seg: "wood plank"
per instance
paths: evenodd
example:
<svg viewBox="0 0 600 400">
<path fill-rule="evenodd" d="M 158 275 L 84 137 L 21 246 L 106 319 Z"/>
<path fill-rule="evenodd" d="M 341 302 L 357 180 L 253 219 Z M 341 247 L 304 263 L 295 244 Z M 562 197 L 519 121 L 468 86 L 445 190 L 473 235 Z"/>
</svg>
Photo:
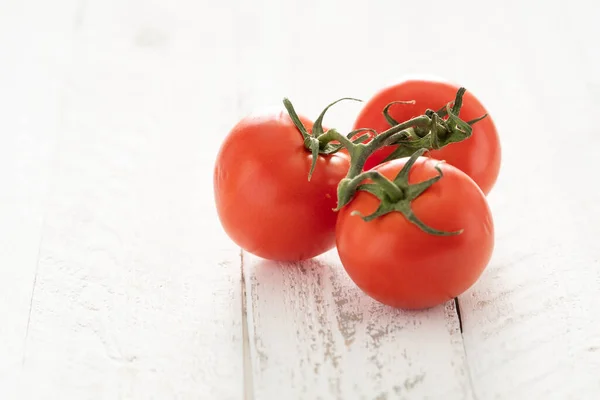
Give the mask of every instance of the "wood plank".
<svg viewBox="0 0 600 400">
<path fill-rule="evenodd" d="M 471 399 L 472 394 L 454 302 L 422 312 L 405 312 L 381 305 L 366 296 L 349 280 L 338 260 L 337 253 L 332 252 L 308 262 L 293 264 L 279 264 L 244 254 L 244 260 L 250 342 L 255 399 L 283 398 L 296 399 L 364 399 L 427 398 Z"/>
<path fill-rule="evenodd" d="M 26 375 L 22 398 L 153 398 L 200 398 L 239 399 L 243 394 L 241 281 L 240 252 L 222 233 L 215 215 L 212 194 L 212 165 L 221 136 L 229 127 L 237 96 L 235 83 L 230 80 L 235 57 L 231 21 L 232 9 L 226 4 L 207 13 L 206 4 L 182 1 L 174 3 L 131 1 L 89 1 L 82 19 L 74 49 L 74 65 L 65 97 L 64 116 L 55 175 L 44 230 L 24 365 Z"/>
<path fill-rule="evenodd" d="M 61 121 L 62 85 L 69 60 L 68 50 L 72 39 L 72 21 L 76 11 L 76 1 L 64 1 L 54 5 L 48 2 L 14 1 L 4 1 L 0 14 L 0 247 L 0 398 L 14 398 L 14 384 L 21 368 L 34 279 L 38 256 L 46 196 L 52 161 L 54 157 L 57 133 Z M 30 12 L 34 6 L 38 13 Z"/>
<path fill-rule="evenodd" d="M 490 267 L 479 282 L 460 299 L 466 350 L 477 397 L 484 399 L 595 399 L 600 397 L 600 318 L 597 311 L 600 307 L 600 273 L 598 251 L 595 242 L 600 233 L 598 214 L 600 191 L 596 185 L 598 130 L 578 115 L 594 115 L 599 105 L 598 96 L 600 62 L 597 53 L 591 52 L 599 30 L 593 19 L 600 11 L 600 4 L 588 1 L 575 1 L 568 4 L 545 4 L 543 17 L 531 3 L 506 10 L 516 16 L 505 40 L 520 44 L 511 51 L 505 51 L 503 58 L 521 61 L 505 70 L 502 85 L 489 81 L 485 88 L 500 129 L 504 151 L 504 161 L 499 182 L 490 197 L 496 223 L 497 245 Z"/>
</svg>

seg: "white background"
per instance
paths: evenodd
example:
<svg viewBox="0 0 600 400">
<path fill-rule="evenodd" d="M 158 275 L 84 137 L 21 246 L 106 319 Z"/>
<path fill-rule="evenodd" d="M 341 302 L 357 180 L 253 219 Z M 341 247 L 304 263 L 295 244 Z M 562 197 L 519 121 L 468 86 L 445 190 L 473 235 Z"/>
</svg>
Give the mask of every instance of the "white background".
<svg viewBox="0 0 600 400">
<path fill-rule="evenodd" d="M 597 399 L 600 395 L 600 192 L 598 185 L 600 58 L 597 50 L 599 1 L 353 1 L 313 0 L 283 1 L 1 0 L 0 13 L 0 399 Z M 287 95 L 301 112 L 314 118 L 328 102 L 346 95 L 366 99 L 384 85 L 413 73 L 437 75 L 461 84 L 480 98 L 493 116 L 502 138 L 503 162 L 500 178 L 489 199 L 495 218 L 497 242 L 493 259 L 480 280 L 459 298 L 464 332 L 460 333 L 454 302 L 423 312 L 401 312 L 381 306 L 362 294 L 347 278 L 334 252 L 302 265 L 275 265 L 241 253 L 222 231 L 215 214 L 212 196 L 212 168 L 219 142 L 238 119 L 254 109 L 279 103 Z M 349 129 L 360 105 L 344 103 L 328 114 L 326 125 Z"/>
</svg>

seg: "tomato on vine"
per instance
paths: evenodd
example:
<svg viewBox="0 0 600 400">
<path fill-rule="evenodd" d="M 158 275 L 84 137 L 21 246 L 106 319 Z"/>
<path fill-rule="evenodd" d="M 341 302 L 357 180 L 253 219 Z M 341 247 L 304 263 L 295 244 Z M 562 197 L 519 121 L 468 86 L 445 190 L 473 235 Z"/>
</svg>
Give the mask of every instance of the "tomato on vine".
<svg viewBox="0 0 600 400">
<path fill-rule="evenodd" d="M 283 111 L 250 115 L 244 118 L 232 129 L 223 142 L 217 157 L 214 172 L 214 192 L 217 212 L 224 230 L 235 243 L 247 251 L 260 257 L 278 261 L 294 261 L 312 258 L 332 248 L 335 244 L 335 227 L 337 215 L 333 210 L 336 206 L 336 187 L 349 169 L 349 158 L 344 154 L 336 152 L 337 146 L 320 146 L 315 137 L 323 134 L 322 121 L 326 109 L 314 123 L 307 118 L 296 114 L 291 104 L 286 100 L 287 112 Z"/>
<path fill-rule="evenodd" d="M 467 123 L 457 116 L 462 107 L 465 88 L 459 88 L 455 98 L 438 111 L 428 110 L 423 114 L 399 123 L 376 135 L 371 128 L 359 128 L 343 136 L 334 129 L 324 130 L 321 122 L 327 110 L 341 99 L 327 106 L 314 123 L 296 113 L 289 100 L 283 99 L 287 112 L 252 115 L 243 119 L 233 128 L 224 141 L 218 154 L 214 171 L 214 190 L 217 212 L 223 227 L 231 239 L 245 250 L 263 258 L 280 261 L 296 261 L 314 257 L 332 248 L 336 242 L 336 224 L 337 220 L 337 243 L 342 245 L 340 254 L 347 254 L 348 248 L 344 243 L 345 217 L 349 203 L 360 204 L 365 190 L 382 200 L 374 216 L 388 218 L 382 210 L 396 203 L 404 205 L 399 211 L 424 232 L 433 236 L 445 233 L 427 227 L 405 206 L 416 199 L 440 177 L 430 179 L 425 185 L 404 185 L 402 180 L 389 181 L 378 169 L 364 172 L 364 166 L 371 156 L 385 146 L 397 146 L 394 156 L 420 156 L 425 150 L 438 149 L 468 139 L 472 134 L 472 126 L 482 118 Z M 374 184 L 362 184 L 365 178 L 371 179 Z M 387 119 L 391 118 L 387 113 L 388 106 L 383 109 Z M 342 209 L 339 219 L 335 213 Z"/>
<path fill-rule="evenodd" d="M 459 295 L 469 288 L 479 277 L 489 261 L 494 247 L 494 227 L 491 213 L 484 194 L 466 174 L 451 165 L 434 159 L 421 157 L 423 149 L 406 158 L 386 162 L 358 176 L 360 183 L 352 199 L 339 213 L 336 234 L 337 249 L 344 268 L 357 286 L 374 299 L 389 306 L 407 309 L 422 309 L 438 305 Z"/>
<path fill-rule="evenodd" d="M 441 110 L 453 97 L 459 88 L 451 83 L 429 79 L 407 79 L 382 89 L 365 103 L 354 124 L 355 129 L 365 127 L 371 128 L 378 132 L 383 132 L 398 122 L 402 122 L 423 114 L 428 110 Z M 501 149 L 496 127 L 490 115 L 473 126 L 472 136 L 457 143 L 452 143 L 442 148 L 431 150 L 430 156 L 440 160 L 444 160 L 463 171 L 475 181 L 486 195 L 491 191 L 498 177 L 501 159 Z M 488 113 L 481 102 L 472 93 L 468 92 L 464 95 L 460 116 L 465 121 L 475 121 Z M 399 146 L 386 146 L 375 152 L 365 164 L 365 170 L 370 169 L 385 161 Z M 386 116 L 382 111 L 387 107 Z"/>
</svg>

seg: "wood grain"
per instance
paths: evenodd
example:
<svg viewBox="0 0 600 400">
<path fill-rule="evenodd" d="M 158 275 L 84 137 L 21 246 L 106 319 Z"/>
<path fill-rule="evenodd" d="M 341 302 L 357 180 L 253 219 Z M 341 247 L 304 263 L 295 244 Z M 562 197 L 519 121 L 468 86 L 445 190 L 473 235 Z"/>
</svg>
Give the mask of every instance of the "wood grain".
<svg viewBox="0 0 600 400">
<path fill-rule="evenodd" d="M 229 81 L 226 66 L 233 63 L 232 28 L 226 25 L 229 8 L 206 13 L 204 6 L 183 2 L 165 7 L 163 2 L 94 1 L 88 3 L 74 43 L 73 70 L 66 88 L 63 126 L 58 145 L 60 154 L 56 166 L 44 228 L 24 364 L 25 378 L 21 398 L 137 398 L 141 399 L 192 398 L 239 399 L 243 393 L 241 285 L 240 251 L 222 234 L 213 211 L 212 168 L 215 151 L 232 118 L 224 118 L 236 101 L 236 86 Z M 206 33 L 222 28 L 218 43 Z"/>
<path fill-rule="evenodd" d="M 460 297 L 466 350 L 477 397 L 484 399 L 596 399 L 600 394 L 600 351 L 600 319 L 596 311 L 600 305 L 600 254 L 594 242 L 599 235 L 597 205 L 600 200 L 600 191 L 592 182 L 596 182 L 597 149 L 600 142 L 597 129 L 574 116 L 593 114 L 600 104 L 597 94 L 600 59 L 589 51 L 593 46 L 593 15 L 598 15 L 600 5 L 590 2 L 575 2 L 561 5 L 547 4 L 543 15 L 534 16 L 532 4 L 514 9 L 513 32 L 508 34 L 507 40 L 519 41 L 519 45 L 505 52 L 505 58 L 521 60 L 517 68 L 506 69 L 505 79 L 491 98 L 502 136 L 504 151 L 504 162 L 499 183 L 490 196 L 496 222 L 497 238 L 496 250 L 489 268 L 472 290 Z M 560 31 L 553 29 L 558 24 L 567 27 Z"/>
<path fill-rule="evenodd" d="M 331 252 L 313 261 L 291 264 L 278 264 L 244 254 L 244 267 L 248 309 L 249 336 L 252 359 L 254 394 L 257 399 L 287 398 L 292 399 L 357 399 L 434 398 L 471 399 L 472 395 L 459 326 L 453 302 L 424 312 L 405 312 L 384 306 L 374 301 L 357 289 L 344 272 L 335 252 Z"/>
<path fill-rule="evenodd" d="M 286 1 L 197 1 L 5 0 L 0 9 L 0 351 L 0 398 L 13 399 L 364 399 L 597 399 L 600 394 L 600 269 L 597 164 L 599 137 L 594 117 L 600 103 L 600 57 L 597 49 L 599 3 L 589 0 L 563 2 L 507 1 L 493 5 L 469 0 L 454 2 L 405 2 L 322 0 Z M 411 74 L 432 74 L 460 83 L 482 100 L 493 116 L 501 134 L 504 159 L 500 179 L 489 197 L 496 223 L 497 241 L 492 263 L 478 282 L 459 299 L 463 329 L 462 336 L 453 302 L 424 312 L 404 312 L 384 307 L 365 296 L 348 279 L 334 251 L 307 263 L 278 265 L 243 253 L 224 234 L 214 213 L 211 172 L 218 144 L 239 117 L 255 109 L 279 104 L 287 95 L 301 113 L 313 118 L 331 101 L 346 96 L 368 99 L 377 88 Z M 324 125 L 347 131 L 361 104 L 343 103 L 330 111 Z"/>
</svg>

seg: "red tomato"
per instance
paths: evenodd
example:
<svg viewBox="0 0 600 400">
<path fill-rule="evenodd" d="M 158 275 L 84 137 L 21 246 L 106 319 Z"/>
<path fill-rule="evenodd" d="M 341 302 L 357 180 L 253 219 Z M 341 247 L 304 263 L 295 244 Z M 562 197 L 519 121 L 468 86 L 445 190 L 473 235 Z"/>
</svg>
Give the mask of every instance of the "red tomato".
<svg viewBox="0 0 600 400">
<path fill-rule="evenodd" d="M 440 165 L 444 176 L 412 202 L 412 210 L 417 217 L 431 228 L 448 232 L 464 230 L 461 234 L 450 236 L 436 236 L 425 232 L 405 218 L 403 214 L 395 211 L 365 222 L 359 215 L 351 215 L 355 210 L 366 216 L 372 214 L 381 202 L 373 195 L 363 191 L 358 192 L 350 203 L 339 211 L 336 235 L 337 249 L 343 265 L 350 277 L 363 291 L 376 300 L 389 306 L 407 309 L 420 309 L 435 306 L 453 298 L 465 291 L 477 280 L 489 261 L 494 245 L 494 232 L 492 216 L 485 197 L 477 185 L 465 173 L 446 163 Z M 434 167 L 439 161 L 429 158 L 419 157 L 409 173 L 409 183 L 414 184 L 439 175 Z M 408 159 L 404 158 L 384 163 L 374 168 L 390 179 L 394 179 Z"/>
<path fill-rule="evenodd" d="M 214 173 L 214 191 L 218 215 L 225 231 L 234 242 L 247 251 L 263 258 L 281 261 L 293 261 L 311 258 L 331 249 L 335 244 L 335 235 L 337 186 L 349 169 L 349 159 L 344 155 L 319 156 L 312 178 L 308 182 L 308 175 L 313 157 L 304 146 L 303 138 L 285 110 L 281 112 L 248 116 L 238 123 L 225 139 L 217 157 Z M 309 132 L 313 123 L 304 117 L 300 117 Z"/>
<path fill-rule="evenodd" d="M 390 107 L 390 115 L 398 122 L 402 122 L 423 114 L 427 108 L 437 111 L 449 102 L 454 100 L 459 87 L 449 83 L 430 79 L 409 79 L 385 88 L 379 92 L 365 104 L 354 124 L 354 129 L 363 128 L 372 128 L 381 133 L 391 127 L 384 117 L 382 112 L 385 106 L 394 101 L 404 101 L 415 100 L 416 104 L 396 104 Z M 461 142 L 450 144 L 439 150 L 430 151 L 430 156 L 440 160 L 444 160 L 460 169 L 472 178 L 487 196 L 495 183 L 500 170 L 501 149 L 496 128 L 493 119 L 489 116 L 473 125 L 472 137 Z M 486 109 L 474 95 L 467 90 L 463 98 L 463 104 L 459 116 L 465 121 L 470 121 L 487 113 Z M 395 149 L 391 145 L 377 151 L 366 161 L 365 170 L 370 169 L 379 164 Z"/>
</svg>

